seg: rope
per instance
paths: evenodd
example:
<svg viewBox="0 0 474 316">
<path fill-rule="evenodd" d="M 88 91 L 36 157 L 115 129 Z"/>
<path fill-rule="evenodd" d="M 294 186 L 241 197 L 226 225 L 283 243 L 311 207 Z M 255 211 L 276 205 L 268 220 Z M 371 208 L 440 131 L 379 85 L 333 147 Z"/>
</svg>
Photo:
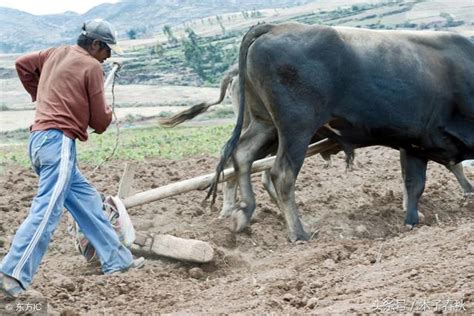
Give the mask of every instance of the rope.
<svg viewBox="0 0 474 316">
<path fill-rule="evenodd" d="M 120 138 L 120 126 L 115 110 L 115 93 L 114 91 L 116 79 L 118 75 L 116 71 L 113 77 L 112 86 L 111 91 L 112 89 L 112 106 L 111 104 L 112 112 L 116 128 L 116 133 L 115 144 L 113 149 L 111 153 L 101 162 L 94 168 L 90 175 L 94 175 L 96 171 L 100 169 L 103 165 L 109 161 L 114 157 L 119 144 Z"/>
<path fill-rule="evenodd" d="M 82 233 L 81 233 L 78 225 L 72 217 L 73 216 L 69 213 L 69 217 L 67 227 L 67 231 L 74 239 L 76 248 L 82 255 L 86 257 L 87 261 L 90 262 L 95 258 L 95 250 L 88 241 Z M 115 144 L 113 149 L 111 153 L 100 163 L 95 167 L 89 175 L 89 177 L 93 175 L 107 162 L 114 156 L 118 147 L 120 138 L 120 131 L 119 122 L 115 110 L 115 90 L 114 92 L 116 78 L 119 77 L 117 73 L 121 66 L 115 72 L 112 79 L 112 103 L 111 105 L 113 117 L 116 125 L 116 135 Z M 111 204 L 104 201 L 104 210 L 110 210 L 110 214 L 108 216 L 109 222 L 113 218 L 115 223 L 118 216 L 118 211 Z M 104 87 L 107 88 L 107 80 Z M 116 225 L 116 224 L 113 224 L 114 230 Z M 103 200 L 106 198 L 102 198 Z"/>
</svg>

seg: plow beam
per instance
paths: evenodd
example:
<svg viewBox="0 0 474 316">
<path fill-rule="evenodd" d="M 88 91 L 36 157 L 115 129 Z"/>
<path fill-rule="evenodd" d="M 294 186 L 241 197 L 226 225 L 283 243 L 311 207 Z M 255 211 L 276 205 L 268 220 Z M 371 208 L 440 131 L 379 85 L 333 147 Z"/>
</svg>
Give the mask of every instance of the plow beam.
<svg viewBox="0 0 474 316">
<path fill-rule="evenodd" d="M 145 204 L 162 199 L 176 195 L 194 190 L 203 190 L 209 187 L 216 174 L 214 173 L 204 175 L 170 184 L 150 190 L 138 193 L 124 198 L 122 197 L 124 206 L 128 209 L 129 208 Z M 306 157 L 327 151 L 335 148 L 339 145 L 337 143 L 328 139 L 324 139 L 310 145 L 307 150 Z M 251 173 L 255 173 L 270 169 L 273 165 L 276 158 L 274 155 L 260 160 L 255 161 L 252 165 Z M 224 170 L 219 182 L 225 182 L 230 178 L 235 176 L 235 172 L 233 168 L 229 168 Z"/>
</svg>

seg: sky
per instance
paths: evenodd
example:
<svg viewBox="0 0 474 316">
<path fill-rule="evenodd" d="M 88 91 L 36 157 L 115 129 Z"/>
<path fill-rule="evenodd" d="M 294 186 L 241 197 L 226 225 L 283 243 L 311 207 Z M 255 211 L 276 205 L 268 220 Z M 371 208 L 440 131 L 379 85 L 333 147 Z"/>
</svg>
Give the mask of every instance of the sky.
<svg viewBox="0 0 474 316">
<path fill-rule="evenodd" d="M 7 7 L 25 11 L 32 14 L 40 15 L 49 14 L 62 13 L 66 11 L 73 11 L 81 14 L 84 13 L 93 7 L 98 5 L 102 3 L 115 3 L 119 0 L 0 0 L 0 7 Z"/>
</svg>

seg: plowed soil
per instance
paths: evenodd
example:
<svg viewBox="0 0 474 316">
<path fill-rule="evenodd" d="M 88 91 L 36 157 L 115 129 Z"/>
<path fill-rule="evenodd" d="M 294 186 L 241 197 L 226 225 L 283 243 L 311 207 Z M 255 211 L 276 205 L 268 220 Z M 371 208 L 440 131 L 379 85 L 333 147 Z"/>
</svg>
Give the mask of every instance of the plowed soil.
<svg viewBox="0 0 474 316">
<path fill-rule="evenodd" d="M 443 166 L 429 164 L 426 188 L 420 203 L 420 210 L 425 216 L 425 224 L 409 231 L 403 226 L 402 190 L 398 152 L 390 149 L 374 147 L 358 150 L 352 171 L 347 170 L 343 155 L 337 155 L 329 166 L 318 155 L 307 159 L 297 182 L 297 200 L 302 218 L 313 238 L 308 242 L 288 243 L 284 218 L 263 189 L 258 174 L 253 179 L 258 205 L 250 227 L 240 234 L 232 234 L 227 221 L 217 219 L 221 198 L 213 210 L 203 202 L 205 192 L 193 191 L 129 210 L 137 230 L 149 234 L 164 233 L 186 238 L 199 239 L 211 243 L 217 251 L 215 261 L 209 264 L 191 264 L 158 257 L 148 258 L 146 266 L 140 270 L 112 276 L 102 275 L 98 266 L 87 264 L 74 248 L 74 244 L 66 229 L 67 216 L 63 217 L 39 271 L 25 300 L 41 298 L 48 302 L 48 312 L 69 315 L 80 313 L 107 314 L 170 313 L 355 313 L 390 312 L 404 313 L 419 312 L 449 312 L 474 313 L 474 201 L 464 196 L 454 177 Z M 16 229 L 25 217 L 37 186 L 37 179 L 32 170 L 11 166 L 0 179 L 0 252 L 6 252 Z M 179 161 L 151 159 L 139 165 L 133 184 L 137 192 L 212 172 L 218 159 L 213 157 L 201 156 Z M 96 187 L 107 195 L 116 193 L 124 162 L 116 161 L 105 165 L 98 173 L 91 175 L 93 165 L 81 165 L 82 170 Z M 466 170 L 467 177 L 474 178 L 474 172 Z"/>
</svg>

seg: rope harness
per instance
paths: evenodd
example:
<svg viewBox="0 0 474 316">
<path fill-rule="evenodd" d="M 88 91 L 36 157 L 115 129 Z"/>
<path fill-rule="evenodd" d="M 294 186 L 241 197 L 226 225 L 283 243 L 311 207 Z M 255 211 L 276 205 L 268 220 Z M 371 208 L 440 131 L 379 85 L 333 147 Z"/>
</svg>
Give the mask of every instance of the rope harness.
<svg viewBox="0 0 474 316">
<path fill-rule="evenodd" d="M 114 63 L 114 66 L 118 66 L 116 70 L 112 69 L 112 71 L 114 71 L 112 79 L 112 86 L 111 90 L 112 94 L 112 105 L 111 103 L 112 112 L 116 128 L 116 133 L 115 144 L 110 154 L 92 170 L 90 176 L 94 175 L 103 165 L 109 161 L 114 157 L 118 147 L 120 139 L 120 124 L 115 111 L 115 91 L 114 91 L 116 79 L 119 77 L 118 74 L 119 69 L 120 71 L 121 65 L 117 63 Z M 107 79 L 105 84 L 105 88 L 107 87 L 108 83 L 108 79 Z"/>
</svg>

